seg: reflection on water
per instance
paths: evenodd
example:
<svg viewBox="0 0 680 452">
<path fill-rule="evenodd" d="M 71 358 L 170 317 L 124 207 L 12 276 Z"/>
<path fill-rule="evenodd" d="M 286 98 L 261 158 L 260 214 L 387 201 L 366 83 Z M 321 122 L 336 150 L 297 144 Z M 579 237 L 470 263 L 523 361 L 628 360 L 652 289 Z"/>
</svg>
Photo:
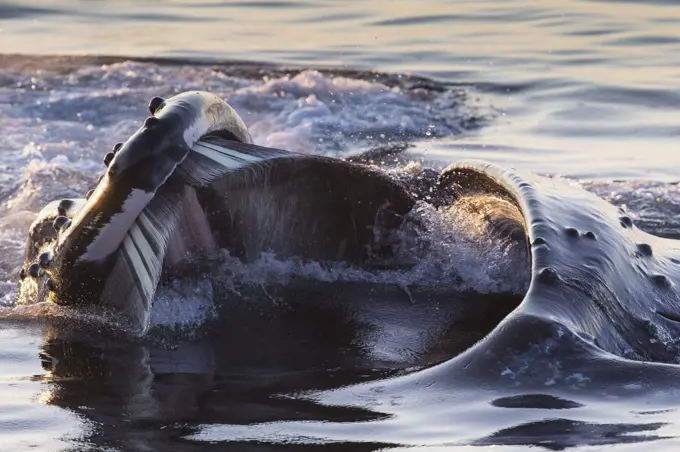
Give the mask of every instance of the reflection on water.
<svg viewBox="0 0 680 452">
<path fill-rule="evenodd" d="M 450 294 L 448 301 L 418 323 L 417 314 L 433 302 L 415 290 L 410 299 L 398 288 L 367 291 L 365 287 L 347 285 L 339 296 L 337 285 L 323 285 L 309 289 L 251 287 L 243 296 L 255 303 L 231 303 L 221 307 L 221 320 L 186 338 L 166 329 L 158 329 L 144 341 L 132 341 L 102 329 L 91 328 L 63 319 L 39 327 L 15 324 L 4 325 L 33 341 L 31 352 L 38 356 L 42 367 L 32 379 L 33 401 L 74 414 L 68 433 L 56 435 L 76 450 L 94 450 L 271 451 L 275 450 L 376 451 L 411 445 L 535 446 L 542 450 L 563 450 L 579 446 L 623 445 L 671 439 L 674 410 L 662 409 L 667 402 L 652 396 L 636 402 L 633 388 L 627 389 L 626 401 L 578 387 L 518 386 L 496 373 L 493 357 L 467 375 L 465 371 L 438 370 L 436 364 L 463 351 L 479 339 L 519 301 L 518 297 Z M 402 332 L 397 340 L 383 344 L 382 360 L 374 357 L 376 327 L 390 322 L 391 315 L 403 320 L 389 329 Z M 443 324 L 430 346 L 413 353 L 414 345 L 423 344 L 422 331 L 435 331 Z M 537 356 L 538 370 L 525 369 L 528 376 L 552 365 Z M 290 300 L 272 306 L 271 299 Z M 421 372 L 424 366 L 434 370 L 428 375 Z M 606 377 L 605 381 L 616 387 L 616 380 Z M 453 320 L 467 318 L 465 325 Z M 565 370 L 575 367 L 564 361 Z"/>
<path fill-rule="evenodd" d="M 665 438 L 653 433 L 664 425 L 660 423 L 636 424 L 601 424 L 582 422 L 565 419 L 553 419 L 528 423 L 505 429 L 500 430 L 477 442 L 476 445 L 524 445 L 539 446 L 548 450 L 563 450 L 577 446 L 606 445 L 646 442 Z"/>
<path fill-rule="evenodd" d="M 356 406 L 329 406 L 317 403 L 313 398 L 297 397 L 307 391 L 337 388 L 415 371 L 424 365 L 432 365 L 467 348 L 478 340 L 515 306 L 520 298 L 507 295 L 482 297 L 470 294 L 448 294 L 448 301 L 419 322 L 411 320 L 434 302 L 415 290 L 409 299 L 400 288 L 369 289 L 350 285 L 344 288 L 336 285 L 299 289 L 270 287 L 266 290 L 255 288 L 240 301 L 222 307 L 221 320 L 205 329 L 192 340 L 181 339 L 166 330 L 155 331 L 150 338 L 138 343 L 109 333 L 98 332 L 64 321 L 45 328 L 38 354 L 45 373 L 38 379 L 43 385 L 37 401 L 76 413 L 90 425 L 83 440 L 88 445 L 126 450 L 143 447 L 152 450 L 167 450 L 168 445 L 186 450 L 211 450 L 210 441 L 191 440 L 212 426 L 249 426 L 266 425 L 283 422 L 315 422 L 344 424 L 376 422 L 390 417 L 379 409 L 373 410 Z M 354 439 L 365 445 L 349 444 L 332 446 L 331 450 L 376 450 L 390 443 L 359 436 Z M 402 334 L 392 342 L 376 344 L 376 336 L 389 333 L 375 330 L 390 322 L 390 317 L 402 317 L 391 326 Z M 230 443 L 228 450 L 286 450 L 285 446 L 251 444 L 245 449 L 244 438 Z M 423 331 L 435 331 L 443 321 L 444 326 L 430 342 L 423 339 Z M 292 301 L 272 307 L 271 297 Z M 371 357 L 378 346 L 384 348 L 379 358 Z M 424 343 L 434 344 L 419 351 L 415 348 Z M 447 299 L 447 294 L 438 293 L 436 299 Z M 218 450 L 226 450 L 223 439 Z"/>
<path fill-rule="evenodd" d="M 394 447 L 403 442 L 430 442 L 403 430 L 414 419 L 430 420 L 437 433 L 433 439 L 459 431 L 453 425 L 465 418 L 467 409 L 463 406 L 451 406 L 436 419 L 422 406 L 406 406 L 396 418 L 384 412 L 379 403 L 372 409 L 355 406 L 327 406 L 306 398 L 290 397 L 304 391 L 330 389 L 378 379 L 413 370 L 367 364 L 342 368 L 309 364 L 308 370 L 295 370 L 279 363 L 274 368 L 230 359 L 224 339 L 218 335 L 173 347 L 121 342 L 120 338 L 108 338 L 82 332 L 69 334 L 62 325 L 57 338 L 49 328 L 39 352 L 46 374 L 40 378 L 43 388 L 37 398 L 39 402 L 69 410 L 85 421 L 81 438 L 73 443 L 95 447 L 112 447 L 116 450 L 244 450 L 288 450 L 294 445 L 293 450 L 371 451 Z M 570 419 L 589 413 L 586 407 L 578 413 L 561 413 L 546 420 L 526 421 L 526 417 L 508 413 L 487 413 L 485 420 L 475 418 L 476 430 L 460 436 L 469 437 L 495 425 L 511 425 L 472 441 L 476 445 L 533 445 L 549 450 L 563 450 L 574 446 L 636 443 L 664 439 L 665 435 L 657 431 L 667 423 L 649 422 L 608 424 Z M 552 396 L 539 395 L 513 399 L 512 411 L 554 409 L 554 404 L 544 402 Z M 461 388 L 458 398 L 470 407 L 473 420 L 480 408 L 469 401 Z M 568 411 L 585 405 L 563 398 L 559 407 Z M 370 425 L 377 429 L 382 423 L 384 431 L 373 437 Z M 340 427 L 340 440 L 333 437 L 334 425 Z M 309 430 L 311 436 L 299 435 L 299 430 Z"/>
</svg>

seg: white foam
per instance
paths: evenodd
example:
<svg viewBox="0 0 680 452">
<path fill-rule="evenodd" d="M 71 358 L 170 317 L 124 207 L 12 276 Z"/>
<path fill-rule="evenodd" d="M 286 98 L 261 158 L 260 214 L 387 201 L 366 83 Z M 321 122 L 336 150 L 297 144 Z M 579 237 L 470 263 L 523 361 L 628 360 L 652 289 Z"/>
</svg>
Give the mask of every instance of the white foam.
<svg viewBox="0 0 680 452">
<path fill-rule="evenodd" d="M 346 150 L 353 146 L 362 146 L 404 139 L 423 139 L 432 135 L 433 129 L 439 134 L 447 135 L 458 132 L 460 128 L 454 106 L 449 102 L 450 115 L 444 115 L 432 108 L 434 99 L 431 95 L 420 98 L 397 87 L 389 87 L 381 83 L 325 74 L 315 70 L 306 70 L 292 77 L 266 78 L 264 83 L 237 90 L 229 96 L 229 101 L 237 110 L 246 112 L 245 119 L 256 143 L 273 147 L 280 147 L 302 152 L 309 152 L 329 150 Z"/>
<path fill-rule="evenodd" d="M 213 302 L 213 295 L 212 286 L 208 279 L 192 280 L 175 280 L 168 284 L 158 288 L 151 313 L 150 322 L 150 329 L 156 327 L 166 327 L 187 330 L 195 329 L 216 315 L 216 311 Z"/>
<path fill-rule="evenodd" d="M 418 202 L 411 215 L 413 220 L 424 227 L 415 240 L 406 239 L 401 258 L 416 264 L 405 270 L 372 270 L 356 267 L 343 263 L 324 263 L 294 259 L 280 259 L 271 253 L 263 253 L 254 262 L 246 264 L 223 251 L 221 274 L 233 288 L 243 284 L 266 285 L 284 285 L 298 278 L 302 278 L 325 282 L 361 282 L 379 284 L 396 284 L 405 287 L 413 285 L 434 285 L 466 290 L 473 290 L 482 293 L 524 293 L 528 287 L 530 267 L 522 248 L 512 242 L 490 237 L 483 222 L 460 215 L 455 211 L 441 212 L 425 202 Z M 403 230 L 404 235 L 413 236 L 409 230 Z"/>
</svg>

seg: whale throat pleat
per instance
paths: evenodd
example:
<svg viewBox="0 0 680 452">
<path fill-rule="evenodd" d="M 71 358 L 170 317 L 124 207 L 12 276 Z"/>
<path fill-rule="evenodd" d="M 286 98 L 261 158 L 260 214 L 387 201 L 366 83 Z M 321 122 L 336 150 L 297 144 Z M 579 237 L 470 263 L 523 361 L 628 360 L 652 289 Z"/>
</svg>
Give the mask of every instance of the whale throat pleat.
<svg viewBox="0 0 680 452">
<path fill-rule="evenodd" d="M 155 291 L 161 276 L 163 261 L 171 236 L 174 232 L 183 207 L 180 190 L 171 183 L 170 186 L 163 187 L 137 218 L 126 234 L 116 256 L 112 269 L 107 278 L 102 295 L 107 305 L 117 307 L 117 311 L 123 312 L 134 327 L 143 330 L 148 326 L 150 309 Z"/>
<path fill-rule="evenodd" d="M 179 233 L 178 228 L 187 202 L 191 202 L 186 196 L 186 190 L 190 187 L 203 187 L 218 179 L 238 171 L 254 169 L 264 162 L 298 155 L 287 151 L 262 147 L 214 137 L 208 137 L 198 141 L 192 148 L 192 152 L 156 192 L 126 232 L 115 255 L 110 272 L 107 276 L 102 294 L 102 300 L 116 312 L 122 312 L 135 329 L 145 331 L 148 325 L 153 297 L 161 276 L 163 265 L 174 235 Z"/>
<path fill-rule="evenodd" d="M 194 145 L 190 154 L 168 179 L 156 191 L 153 197 L 135 218 L 122 218 L 131 209 L 125 209 L 112 220 L 112 225 L 107 224 L 98 239 L 101 244 L 97 258 L 104 260 L 109 231 L 124 220 L 129 221 L 131 225 L 123 234 L 113 258 L 110 271 L 106 277 L 102 297 L 104 304 L 123 314 L 126 322 L 130 322 L 133 328 L 145 331 L 148 325 L 153 298 L 162 273 L 164 262 L 174 235 L 181 233 L 178 229 L 187 202 L 191 202 L 186 196 L 186 191 L 192 187 L 203 187 L 220 178 L 240 170 L 258 167 L 260 163 L 277 158 L 296 155 L 286 151 L 266 148 L 223 139 L 210 137 L 200 140 Z"/>
</svg>

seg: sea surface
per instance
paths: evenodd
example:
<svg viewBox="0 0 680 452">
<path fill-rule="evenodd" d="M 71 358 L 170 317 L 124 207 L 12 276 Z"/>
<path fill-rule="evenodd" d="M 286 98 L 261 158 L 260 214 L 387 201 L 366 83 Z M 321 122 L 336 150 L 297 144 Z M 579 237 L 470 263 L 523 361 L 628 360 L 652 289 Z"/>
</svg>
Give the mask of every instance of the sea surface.
<svg viewBox="0 0 680 452">
<path fill-rule="evenodd" d="M 380 391 L 343 406 L 327 406 L 296 395 L 409 373 L 424 362 L 409 359 L 419 353 L 399 349 L 399 337 L 376 341 L 367 361 L 304 360 L 281 345 L 264 354 L 256 330 L 277 327 L 258 323 L 228 357 L 222 352 L 232 344 L 216 343 L 195 333 L 212 313 L 209 292 L 203 285 L 167 287 L 158 301 L 152 322 L 166 333 L 149 343 L 131 345 L 79 335 L 65 337 L 56 325 L 10 314 L 16 307 L 16 287 L 28 227 L 42 206 L 54 199 L 83 196 L 103 170 L 103 155 L 143 124 L 149 99 L 190 90 L 209 90 L 225 98 L 245 120 L 257 144 L 345 158 L 362 152 L 409 147 L 395 160 L 376 162 L 390 167 L 443 169 L 456 160 L 474 158 L 568 180 L 627 210 L 640 229 L 669 238 L 680 238 L 680 3 L 673 0 L 526 0 L 226 1 L 19 0 L 0 3 L 0 310 L 0 450 L 234 451 L 287 450 L 369 451 L 378 450 L 547 450 L 675 450 L 680 445 L 676 401 L 661 408 L 644 400 L 590 393 L 578 402 L 548 397 L 518 408 L 508 392 L 460 390 L 422 402 L 406 400 L 410 409 L 399 410 L 400 397 L 380 398 Z M 507 255 L 478 253 L 468 242 L 447 249 L 465 269 L 459 274 L 465 289 L 481 294 L 522 293 L 526 275 Z M 264 257 L 257 265 L 236 271 L 234 284 L 246 291 L 275 283 L 283 299 L 291 275 L 323 284 L 339 281 L 361 285 L 375 282 L 346 269 L 325 270 Z M 377 413 L 384 404 L 396 407 L 388 422 Z M 403 275 L 386 275 L 405 287 L 414 282 Z M 362 299 L 352 287 L 347 300 Z M 436 356 L 424 366 L 453 357 Z M 668 392 L 666 400 L 677 400 L 677 392 Z M 297 325 L 301 331 L 319 319 Z M 414 309 L 413 320 L 427 313 Z"/>
</svg>

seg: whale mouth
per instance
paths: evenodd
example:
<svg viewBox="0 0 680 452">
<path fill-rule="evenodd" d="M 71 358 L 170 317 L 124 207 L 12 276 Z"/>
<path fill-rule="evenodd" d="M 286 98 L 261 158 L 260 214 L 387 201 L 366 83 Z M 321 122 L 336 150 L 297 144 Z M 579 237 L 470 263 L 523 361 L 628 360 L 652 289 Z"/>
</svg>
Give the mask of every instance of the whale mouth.
<svg viewBox="0 0 680 452">
<path fill-rule="evenodd" d="M 62 201 L 42 212 L 32 230 L 27 249 L 23 288 L 34 297 L 113 317 L 134 334 L 144 334 L 149 326 L 152 301 L 163 275 L 177 275 L 194 254 L 210 262 L 219 250 L 226 250 L 231 258 L 250 264 L 266 253 L 281 259 L 301 259 L 314 265 L 323 264 L 338 282 L 379 284 L 401 287 L 409 294 L 423 288 L 433 297 L 432 287 L 461 292 L 507 293 L 511 302 L 479 310 L 479 317 L 498 319 L 515 307 L 517 294 L 523 294 L 528 282 L 528 256 L 522 215 L 512 198 L 494 193 L 465 193 L 431 178 L 421 192 L 435 194 L 430 203 L 419 201 L 403 179 L 395 178 L 366 165 L 319 156 L 304 155 L 252 145 L 239 117 L 222 101 L 205 93 L 187 93 L 168 100 L 154 99 L 149 106 L 154 115 L 126 143 L 117 145 L 105 159 L 107 170 L 87 200 Z M 486 239 L 500 245 L 481 255 L 479 243 Z M 502 253 L 513 254 L 502 266 L 493 261 Z M 490 322 L 485 321 L 474 340 L 487 334 Z M 350 267 L 351 278 L 341 276 L 344 270 L 328 262 Z M 46 223 L 55 228 L 51 236 L 42 229 Z M 513 264 L 519 272 L 509 271 Z M 209 272 L 216 270 L 198 266 Z"/>
</svg>

